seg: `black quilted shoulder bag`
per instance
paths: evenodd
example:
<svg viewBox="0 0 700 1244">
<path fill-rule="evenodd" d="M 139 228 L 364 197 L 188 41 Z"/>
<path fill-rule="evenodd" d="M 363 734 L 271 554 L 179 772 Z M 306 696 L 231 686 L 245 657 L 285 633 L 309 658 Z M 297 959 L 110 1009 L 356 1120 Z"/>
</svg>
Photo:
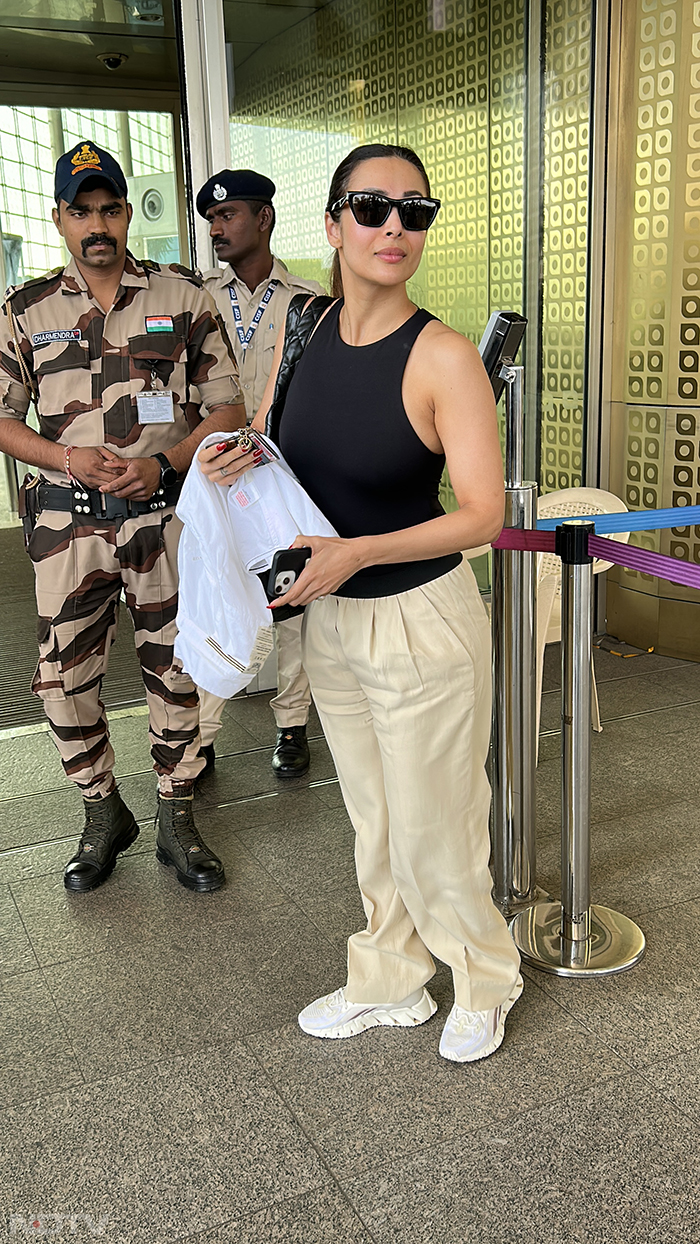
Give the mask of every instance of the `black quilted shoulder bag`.
<svg viewBox="0 0 700 1244">
<path fill-rule="evenodd" d="M 315 296 L 307 307 L 308 294 L 299 294 L 292 299 L 289 305 L 285 325 L 285 333 L 283 351 L 276 380 L 272 403 L 266 416 L 265 433 L 274 443 L 279 444 L 279 428 L 288 389 L 293 375 L 300 358 L 316 326 L 324 312 L 336 300 L 326 295 Z"/>
</svg>

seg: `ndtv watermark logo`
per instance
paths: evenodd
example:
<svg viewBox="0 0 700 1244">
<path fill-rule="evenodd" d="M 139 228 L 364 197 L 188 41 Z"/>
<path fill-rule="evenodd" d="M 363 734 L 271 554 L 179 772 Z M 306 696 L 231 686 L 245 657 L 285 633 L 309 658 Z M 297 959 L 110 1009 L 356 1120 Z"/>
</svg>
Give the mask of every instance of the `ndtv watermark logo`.
<svg viewBox="0 0 700 1244">
<path fill-rule="evenodd" d="M 109 1215 L 105 1214 L 95 1217 L 88 1213 L 79 1212 L 70 1214 L 44 1213 L 26 1216 L 20 1215 L 11 1215 L 9 1222 L 9 1237 L 28 1239 L 47 1238 L 58 1239 L 79 1236 L 84 1238 L 105 1236 L 109 1222 Z"/>
</svg>

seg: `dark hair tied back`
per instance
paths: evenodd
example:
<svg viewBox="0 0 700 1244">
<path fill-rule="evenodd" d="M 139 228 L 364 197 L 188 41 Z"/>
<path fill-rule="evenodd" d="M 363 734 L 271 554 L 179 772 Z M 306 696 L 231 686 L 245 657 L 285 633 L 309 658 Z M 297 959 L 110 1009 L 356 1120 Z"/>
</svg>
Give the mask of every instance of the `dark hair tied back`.
<svg viewBox="0 0 700 1244">
<path fill-rule="evenodd" d="M 400 158 L 411 164 L 420 174 L 425 184 L 426 195 L 430 197 L 430 185 L 427 173 L 419 156 L 410 147 L 377 143 L 364 145 L 353 149 L 340 163 L 334 173 L 330 185 L 326 209 L 335 221 L 339 219 L 339 213 L 331 210 L 334 204 L 344 197 L 354 170 L 365 161 L 378 158 Z M 343 289 L 339 255 L 336 249 L 333 258 L 331 268 L 331 295 L 335 298 L 343 298 Z"/>
</svg>

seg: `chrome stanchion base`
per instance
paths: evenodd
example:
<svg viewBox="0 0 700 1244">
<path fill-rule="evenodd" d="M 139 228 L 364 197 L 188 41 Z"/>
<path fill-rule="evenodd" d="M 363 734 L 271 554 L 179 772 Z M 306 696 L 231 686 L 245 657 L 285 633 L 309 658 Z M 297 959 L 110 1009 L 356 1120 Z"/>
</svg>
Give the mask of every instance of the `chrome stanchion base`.
<svg viewBox="0 0 700 1244">
<path fill-rule="evenodd" d="M 578 943 L 561 937 L 562 909 L 560 902 L 539 903 L 516 915 L 510 927 L 513 939 L 521 954 L 523 961 L 542 971 L 561 976 L 586 978 L 621 972 L 634 966 L 643 956 L 645 948 L 645 936 L 632 920 L 618 912 L 598 905 L 592 905 L 590 909 L 590 937 Z"/>
<path fill-rule="evenodd" d="M 492 896 L 495 904 L 507 922 L 511 923 L 520 913 L 529 911 L 535 904 L 551 903 L 552 899 L 550 895 L 539 887 L 535 886 L 526 897 L 518 897 L 511 895 L 507 902 L 502 902 L 497 899 L 494 892 Z"/>
</svg>

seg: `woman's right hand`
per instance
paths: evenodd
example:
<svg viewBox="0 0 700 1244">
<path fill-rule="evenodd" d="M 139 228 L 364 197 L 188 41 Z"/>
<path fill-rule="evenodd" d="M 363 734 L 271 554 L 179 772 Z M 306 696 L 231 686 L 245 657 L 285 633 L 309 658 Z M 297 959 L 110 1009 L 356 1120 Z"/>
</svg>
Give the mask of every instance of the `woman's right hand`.
<svg viewBox="0 0 700 1244">
<path fill-rule="evenodd" d="M 227 443 L 223 440 L 217 444 L 212 444 L 200 450 L 197 456 L 200 469 L 211 481 L 223 486 L 229 486 L 237 482 L 246 471 L 256 466 L 261 456 L 259 450 L 242 451 L 236 444 L 232 449 L 222 451 L 221 446 Z"/>
</svg>

